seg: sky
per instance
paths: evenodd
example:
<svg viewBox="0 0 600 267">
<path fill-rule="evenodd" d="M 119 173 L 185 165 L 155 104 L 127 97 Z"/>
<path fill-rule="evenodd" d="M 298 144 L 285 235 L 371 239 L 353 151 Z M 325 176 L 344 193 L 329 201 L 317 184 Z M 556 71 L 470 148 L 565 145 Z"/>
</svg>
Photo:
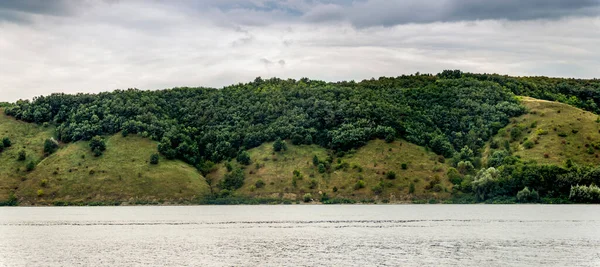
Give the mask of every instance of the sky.
<svg viewBox="0 0 600 267">
<path fill-rule="evenodd" d="M 283 0 L 164 0 L 1 0 L 0 5 L 0 101 L 11 101 L 59 92 L 69 93 L 109 91 L 128 88 L 159 89 L 186 86 L 220 87 L 253 80 L 256 76 L 300 79 L 304 77 L 328 81 L 357 80 L 417 73 L 437 73 L 445 69 L 459 69 L 470 72 L 506 74 L 520 76 L 544 76 L 590 78 L 600 78 L 600 0 Z"/>
</svg>

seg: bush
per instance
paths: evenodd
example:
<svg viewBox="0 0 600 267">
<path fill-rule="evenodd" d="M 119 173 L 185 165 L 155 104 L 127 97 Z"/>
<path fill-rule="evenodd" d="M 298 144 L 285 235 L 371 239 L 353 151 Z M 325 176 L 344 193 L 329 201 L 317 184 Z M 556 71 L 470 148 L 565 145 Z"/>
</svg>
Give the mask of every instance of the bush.
<svg viewBox="0 0 600 267">
<path fill-rule="evenodd" d="M 101 156 L 104 151 L 106 150 L 106 146 L 105 142 L 103 138 L 99 136 L 94 136 L 90 141 L 89 145 L 92 151 L 96 157 Z"/>
<path fill-rule="evenodd" d="M 43 189 L 39 189 L 38 191 L 37 189 L 37 195 L 38 197 L 42 197 L 44 194 L 44 190 Z"/>
<path fill-rule="evenodd" d="M 338 191 L 338 189 L 335 185 L 332 190 L 334 193 Z"/>
<path fill-rule="evenodd" d="M 221 182 L 221 186 L 219 186 L 223 189 L 234 190 L 242 187 L 244 183 L 245 176 L 244 172 L 240 169 L 239 168 L 229 173 L 225 174 L 224 178 Z"/>
<path fill-rule="evenodd" d="M 457 164 L 457 170 L 462 174 L 466 174 L 471 173 L 474 169 L 474 167 L 472 163 L 468 161 L 462 161 Z"/>
<path fill-rule="evenodd" d="M 406 170 L 407 168 L 407 163 L 402 163 L 401 166 L 402 170 Z"/>
<path fill-rule="evenodd" d="M 329 195 L 328 197 L 327 193 L 324 192 L 321 196 L 321 202 L 327 202 L 329 199 Z"/>
<path fill-rule="evenodd" d="M 312 163 L 313 161 L 313 164 L 315 167 L 319 165 L 320 162 L 318 157 L 315 155 L 313 157 Z"/>
<path fill-rule="evenodd" d="M 46 139 L 44 143 L 44 153 L 48 155 L 54 153 L 58 148 L 58 143 L 53 139 Z"/>
<path fill-rule="evenodd" d="M 33 170 L 35 167 L 35 163 L 32 161 L 30 161 L 26 166 L 26 170 L 29 172 Z"/>
<path fill-rule="evenodd" d="M 320 163 L 318 166 L 318 172 L 321 173 L 325 173 L 326 171 L 326 169 L 323 163 Z"/>
<path fill-rule="evenodd" d="M 433 191 L 436 192 L 440 192 L 444 191 L 445 187 L 444 189 L 444 186 L 438 183 L 439 184 L 435 184 L 432 188 Z"/>
<path fill-rule="evenodd" d="M 18 156 L 17 160 L 20 161 L 25 161 L 26 159 L 26 152 L 25 150 L 21 150 L 18 155 Z"/>
<path fill-rule="evenodd" d="M 525 142 L 524 141 L 523 145 L 525 149 L 529 149 L 533 148 L 535 144 L 531 141 L 529 140 Z"/>
<path fill-rule="evenodd" d="M 541 129 L 537 129 L 536 132 L 537 135 L 547 135 L 548 133 L 548 131 L 540 128 Z"/>
<path fill-rule="evenodd" d="M 518 201 L 523 203 L 536 202 L 539 200 L 539 195 L 537 191 L 535 190 L 530 191 L 528 187 L 525 187 L 525 188 L 517 193 L 517 197 L 516 195 Z"/>
<path fill-rule="evenodd" d="M 411 182 L 409 186 L 409 194 L 414 194 L 416 189 L 415 186 L 415 184 Z"/>
<path fill-rule="evenodd" d="M 40 186 L 42 187 L 46 187 L 48 183 L 48 180 L 46 179 L 42 179 L 40 182 Z"/>
<path fill-rule="evenodd" d="M 318 183 L 316 179 L 311 179 L 309 183 L 309 188 L 312 189 L 316 189 L 318 187 Z"/>
<path fill-rule="evenodd" d="M 375 195 L 378 195 L 382 193 L 384 189 L 384 184 L 381 182 L 379 183 L 375 186 L 374 185 L 371 189 Z"/>
<path fill-rule="evenodd" d="M 284 140 L 283 142 L 281 138 L 277 138 L 275 142 L 273 144 L 273 150 L 276 152 L 285 151 L 287 150 L 287 146 Z"/>
<path fill-rule="evenodd" d="M 260 179 L 255 182 L 255 186 L 257 189 L 262 188 L 266 185 L 264 181 L 261 179 Z"/>
<path fill-rule="evenodd" d="M 388 171 L 386 174 L 386 178 L 389 179 L 396 179 L 396 173 L 393 171 Z"/>
<path fill-rule="evenodd" d="M 582 203 L 600 203 L 600 189 L 597 185 L 583 186 L 578 185 L 576 186 L 571 186 L 570 192 L 569 199 L 575 202 Z"/>
<path fill-rule="evenodd" d="M 12 142 L 11 141 L 8 137 L 4 137 L 2 140 L 2 145 L 3 143 L 4 148 L 8 148 L 12 146 Z"/>
<path fill-rule="evenodd" d="M 151 164 L 155 165 L 159 163 L 159 154 L 155 153 L 156 154 L 152 154 L 150 158 L 150 164 Z"/>
<path fill-rule="evenodd" d="M 456 168 L 449 168 L 448 173 L 447 171 L 447 176 L 449 180 L 452 184 L 457 185 L 461 184 L 463 178 L 462 177 Z"/>
<path fill-rule="evenodd" d="M 365 188 L 366 185 L 364 181 L 362 180 L 358 180 L 354 186 L 354 190 L 358 190 L 364 188 Z"/>
<path fill-rule="evenodd" d="M 245 151 L 243 151 L 238 154 L 237 158 L 236 158 L 239 163 L 245 165 L 249 165 L 251 161 L 249 154 Z"/>
<path fill-rule="evenodd" d="M 522 133 L 522 131 L 520 127 L 516 126 L 510 130 L 510 137 L 513 142 L 517 140 L 521 137 Z"/>
<path fill-rule="evenodd" d="M 303 197 L 303 201 L 307 203 L 312 201 L 312 194 L 310 193 L 306 193 Z"/>
</svg>

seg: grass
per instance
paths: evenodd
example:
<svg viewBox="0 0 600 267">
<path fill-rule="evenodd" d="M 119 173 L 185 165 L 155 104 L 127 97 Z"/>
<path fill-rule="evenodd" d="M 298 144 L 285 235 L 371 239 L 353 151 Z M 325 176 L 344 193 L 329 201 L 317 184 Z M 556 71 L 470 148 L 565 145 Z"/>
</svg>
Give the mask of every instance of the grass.
<svg viewBox="0 0 600 267">
<path fill-rule="evenodd" d="M 6 200 L 11 192 L 20 190 L 22 179 L 26 179 L 27 175 L 26 168 L 27 163 L 32 161 L 36 163 L 42 160 L 43 156 L 43 145 L 45 140 L 51 137 L 54 131 L 53 127 L 49 127 L 45 128 L 37 125 L 19 121 L 5 115 L 3 109 L 0 109 L 0 138 L 7 137 L 12 141 L 12 146 L 0 153 L 0 201 Z M 27 156 L 25 161 L 18 161 L 18 155 L 21 150 L 25 151 Z"/>
<path fill-rule="evenodd" d="M 511 123 L 503 129 L 493 138 L 501 148 L 506 140 L 511 141 L 510 132 L 513 127 L 522 127 L 522 135 L 516 140 L 509 143 L 514 155 L 518 156 L 527 161 L 532 160 L 540 164 L 554 164 L 563 165 L 568 158 L 572 159 L 576 164 L 591 165 L 600 165 L 600 124 L 597 120 L 599 116 L 566 104 L 536 99 L 527 97 L 522 97 L 521 102 L 530 110 L 527 114 L 511 119 Z M 488 147 L 485 154 L 489 156 L 492 150 Z"/>
<path fill-rule="evenodd" d="M 314 145 L 304 145 L 296 146 L 288 143 L 288 150 L 284 152 L 273 153 L 272 143 L 267 143 L 248 151 L 252 162 L 244 170 L 246 177 L 244 186 L 236 192 L 237 196 L 260 198 L 280 198 L 294 200 L 301 200 L 304 194 L 311 193 L 313 199 L 318 200 L 325 192 L 330 199 L 347 199 L 356 201 L 367 200 L 383 200 L 408 202 L 415 198 L 421 198 L 425 199 L 436 198 L 444 199 L 451 195 L 446 192 L 433 192 L 424 188 L 427 183 L 436 175 L 440 177 L 445 188 L 450 192 L 451 186 L 446 177 L 447 165 L 438 162 L 435 154 L 427 151 L 422 147 L 403 141 L 387 143 L 381 140 L 373 140 L 363 147 L 353 152 L 337 157 L 324 148 Z M 320 173 L 312 161 L 315 154 L 323 162 L 330 156 L 333 160 L 330 169 L 324 173 Z M 207 176 L 216 184 L 224 176 L 227 171 L 224 164 L 219 164 L 219 169 Z M 365 184 L 365 188 L 355 190 L 354 186 L 360 178 Z M 372 189 L 383 182 L 382 191 L 378 196 Z M 396 179 L 387 179 L 385 174 L 393 170 L 396 174 Z M 416 188 L 415 194 L 408 194 L 410 183 L 415 183 Z M 300 180 L 296 175 L 296 187 L 293 183 L 295 169 L 302 175 Z M 260 180 L 264 181 L 265 187 L 258 188 L 254 185 Z M 407 163 L 407 169 L 402 169 L 402 163 Z M 244 167 L 234 161 L 233 166 Z"/>
<path fill-rule="evenodd" d="M 156 143 L 148 139 L 133 135 L 126 137 L 115 135 L 106 140 L 107 149 L 102 156 L 95 158 L 89 147 L 89 142 L 78 142 L 67 145 L 40 162 L 27 178 L 17 192 L 21 202 L 26 203 L 48 204 L 56 202 L 106 202 L 123 201 L 133 204 L 137 202 L 182 202 L 202 198 L 209 194 L 209 188 L 201 174 L 193 167 L 180 161 L 171 161 L 161 158 L 158 165 L 153 165 L 149 163 L 151 155 L 156 153 Z M 41 188 L 44 192 L 43 196 L 38 197 L 37 192 Z"/>
</svg>

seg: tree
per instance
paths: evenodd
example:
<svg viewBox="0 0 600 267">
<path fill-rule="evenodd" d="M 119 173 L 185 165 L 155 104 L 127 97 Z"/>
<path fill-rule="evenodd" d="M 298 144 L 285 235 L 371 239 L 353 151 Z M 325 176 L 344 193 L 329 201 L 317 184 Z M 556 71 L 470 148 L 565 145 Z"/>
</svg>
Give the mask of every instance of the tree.
<svg viewBox="0 0 600 267">
<path fill-rule="evenodd" d="M 386 178 L 389 179 L 396 179 L 396 173 L 393 171 L 388 171 L 386 174 Z"/>
<path fill-rule="evenodd" d="M 284 140 L 283 142 L 281 138 L 277 138 L 273 145 L 273 148 L 275 152 L 285 151 L 287 150 L 287 146 L 286 144 Z"/>
<path fill-rule="evenodd" d="M 26 151 L 24 150 L 23 150 L 19 151 L 19 152 L 17 160 L 20 161 L 25 161 L 26 159 Z"/>
<path fill-rule="evenodd" d="M 29 173 L 31 171 L 35 168 L 35 163 L 32 161 L 28 161 L 30 162 L 26 165 L 26 169 Z"/>
<path fill-rule="evenodd" d="M 319 165 L 320 162 L 318 157 L 316 156 L 318 155 L 314 155 L 312 161 L 312 162 L 315 167 Z"/>
<path fill-rule="evenodd" d="M 8 148 L 12 146 L 12 142 L 11 141 L 8 137 L 4 137 L 2 140 L 2 145 L 3 143 L 4 148 Z"/>
<path fill-rule="evenodd" d="M 326 169 L 323 163 L 320 163 L 318 166 L 318 172 L 321 173 L 325 173 L 326 171 Z"/>
<path fill-rule="evenodd" d="M 250 156 L 248 152 L 244 151 L 243 151 L 239 153 L 237 157 L 237 161 L 241 164 L 245 165 L 249 165 L 251 162 Z"/>
<path fill-rule="evenodd" d="M 150 164 L 157 165 L 159 162 L 159 154 L 155 153 L 151 155 L 150 160 Z"/>
<path fill-rule="evenodd" d="M 222 181 L 221 188 L 223 189 L 234 190 L 242 187 L 244 183 L 245 176 L 244 171 L 238 168 L 229 173 L 225 174 L 224 178 Z"/>
<path fill-rule="evenodd" d="M 530 202 L 534 202 L 538 201 L 539 197 L 539 195 L 537 191 L 535 189 L 530 191 L 528 187 L 525 187 L 524 189 L 518 192 L 516 197 L 519 202 L 527 203 Z"/>
<path fill-rule="evenodd" d="M 44 153 L 48 155 L 54 153 L 58 148 L 58 143 L 53 139 L 46 139 L 44 143 Z"/>
<path fill-rule="evenodd" d="M 96 157 L 101 156 L 104 151 L 106 150 L 106 146 L 105 142 L 103 138 L 99 136 L 94 136 L 90 141 L 89 145 L 92 151 Z"/>
<path fill-rule="evenodd" d="M 476 195 L 479 200 L 485 200 L 490 197 L 494 195 L 494 194 L 500 173 L 499 171 L 492 167 L 480 170 L 475 178 L 472 183 L 472 188 Z"/>
</svg>

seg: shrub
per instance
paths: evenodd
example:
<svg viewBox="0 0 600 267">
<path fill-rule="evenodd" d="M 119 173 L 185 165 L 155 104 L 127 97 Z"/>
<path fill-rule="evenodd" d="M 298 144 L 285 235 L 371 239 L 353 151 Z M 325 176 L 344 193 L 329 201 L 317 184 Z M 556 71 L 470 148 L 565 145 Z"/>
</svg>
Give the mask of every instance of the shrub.
<svg viewBox="0 0 600 267">
<path fill-rule="evenodd" d="M 8 137 L 4 137 L 2 140 L 2 145 L 3 143 L 4 148 L 8 148 L 12 146 L 12 142 L 11 141 Z"/>
<path fill-rule="evenodd" d="M 240 169 L 239 168 L 229 173 L 225 174 L 224 178 L 221 182 L 221 186 L 219 186 L 223 189 L 234 190 L 239 188 L 243 186 L 244 181 L 245 177 L 244 172 Z"/>
<path fill-rule="evenodd" d="M 312 189 L 316 189 L 318 187 L 318 183 L 316 179 L 311 179 L 309 183 L 309 188 Z"/>
<path fill-rule="evenodd" d="M 42 197 L 44 194 L 44 190 L 43 189 L 39 189 L 38 191 L 37 189 L 37 195 L 38 197 Z"/>
<path fill-rule="evenodd" d="M 32 161 L 31 161 L 26 165 L 26 169 L 28 172 L 33 170 L 35 167 L 35 163 Z"/>
<path fill-rule="evenodd" d="M 329 199 L 329 195 L 328 197 L 327 193 L 324 192 L 321 196 L 321 202 L 327 202 Z"/>
<path fill-rule="evenodd" d="M 21 150 L 18 155 L 18 156 L 17 160 L 20 161 L 25 161 L 26 159 L 26 152 L 25 150 Z"/>
<path fill-rule="evenodd" d="M 537 129 L 536 132 L 537 135 L 547 135 L 548 133 L 548 131 L 540 128 L 541 129 Z"/>
<path fill-rule="evenodd" d="M 264 181 L 261 179 L 257 180 L 255 183 L 255 187 L 258 188 L 262 188 L 266 185 Z"/>
<path fill-rule="evenodd" d="M 159 163 L 159 154 L 155 153 L 151 155 L 150 160 L 150 164 L 151 164 L 155 165 Z"/>
<path fill-rule="evenodd" d="M 527 140 L 529 141 L 524 142 L 523 145 L 525 149 L 529 149 L 533 148 L 535 144 L 534 143 L 534 142 Z"/>
<path fill-rule="evenodd" d="M 104 151 L 106 150 L 106 146 L 105 142 L 103 138 L 99 136 L 94 136 L 90 141 L 89 145 L 92 151 L 96 157 L 101 156 Z"/>
<path fill-rule="evenodd" d="M 462 174 L 467 174 L 473 171 L 474 169 L 474 167 L 472 163 L 468 161 L 460 161 L 457 165 L 457 170 Z"/>
<path fill-rule="evenodd" d="M 384 189 L 384 184 L 381 182 L 377 184 L 378 185 L 372 187 L 371 190 L 372 190 L 374 194 L 378 195 L 382 193 Z"/>
<path fill-rule="evenodd" d="M 275 142 L 273 144 L 273 149 L 275 152 L 286 151 L 287 149 L 287 144 L 281 138 L 277 138 Z"/>
<path fill-rule="evenodd" d="M 225 165 L 226 168 L 228 172 L 231 172 L 233 169 L 233 165 L 232 167 L 231 162 L 227 162 Z"/>
<path fill-rule="evenodd" d="M 358 190 L 364 188 L 366 187 L 364 186 L 366 186 L 364 181 L 362 180 L 358 180 L 354 186 L 354 190 Z"/>
<path fill-rule="evenodd" d="M 319 173 L 325 173 L 326 171 L 326 169 L 323 163 L 321 163 L 318 165 L 318 169 Z"/>
<path fill-rule="evenodd" d="M 312 194 L 310 193 L 306 193 L 305 195 L 304 193 L 303 200 L 303 201 L 307 203 L 312 201 Z"/>
<path fill-rule="evenodd" d="M 2 142 L 0 142 L 0 152 L 3 152 L 4 150 L 4 146 Z"/>
<path fill-rule="evenodd" d="M 571 186 L 570 192 L 569 199 L 575 202 L 582 203 L 600 203 L 600 189 L 597 185 L 583 186 L 578 185 L 576 186 Z"/>
<path fill-rule="evenodd" d="M 386 178 L 389 179 L 396 179 L 396 173 L 393 171 L 388 171 L 386 174 Z"/>
<path fill-rule="evenodd" d="M 567 134 L 564 132 L 559 132 L 558 135 L 560 137 L 567 137 Z"/>
<path fill-rule="evenodd" d="M 517 140 L 521 137 L 522 133 L 522 131 L 520 127 L 516 126 L 510 130 L 510 137 L 513 142 Z"/>
<path fill-rule="evenodd" d="M 237 158 L 236 158 L 239 163 L 245 165 L 249 165 L 251 161 L 249 154 L 245 151 L 243 151 L 238 154 Z"/>
<path fill-rule="evenodd" d="M 51 139 L 46 139 L 44 143 L 44 153 L 49 155 L 50 154 L 54 153 L 58 148 L 58 144 L 55 140 Z"/>
<path fill-rule="evenodd" d="M 48 180 L 46 179 L 42 179 L 40 182 L 40 186 L 42 187 L 46 187 L 48 183 Z"/>
<path fill-rule="evenodd" d="M 415 192 L 415 184 L 411 182 L 409 186 L 409 194 L 414 194 Z"/>
<path fill-rule="evenodd" d="M 518 201 L 524 203 L 535 202 L 539 200 L 539 195 L 537 191 L 535 190 L 530 191 L 528 187 L 525 187 L 525 188 L 518 192 L 516 197 Z"/>
<path fill-rule="evenodd" d="M 319 165 L 320 162 L 318 157 L 315 155 L 314 155 L 312 160 L 313 164 L 315 167 Z"/>
<path fill-rule="evenodd" d="M 338 191 L 338 189 L 335 185 L 332 190 L 334 193 Z"/>
<path fill-rule="evenodd" d="M 432 189 L 435 192 L 440 192 L 444 191 L 445 187 L 444 189 L 444 186 L 438 183 L 439 184 L 435 184 Z"/>
<path fill-rule="evenodd" d="M 385 141 L 387 143 L 391 143 L 393 142 L 395 138 L 393 134 L 388 134 L 387 136 L 386 134 Z"/>
<path fill-rule="evenodd" d="M 448 178 L 451 183 L 455 185 L 457 185 L 461 184 L 462 180 L 463 180 L 462 175 L 461 176 L 457 169 L 453 168 L 450 168 L 447 173 Z"/>
<path fill-rule="evenodd" d="M 407 168 L 407 163 L 402 163 L 401 166 L 402 170 L 406 170 Z"/>
</svg>

